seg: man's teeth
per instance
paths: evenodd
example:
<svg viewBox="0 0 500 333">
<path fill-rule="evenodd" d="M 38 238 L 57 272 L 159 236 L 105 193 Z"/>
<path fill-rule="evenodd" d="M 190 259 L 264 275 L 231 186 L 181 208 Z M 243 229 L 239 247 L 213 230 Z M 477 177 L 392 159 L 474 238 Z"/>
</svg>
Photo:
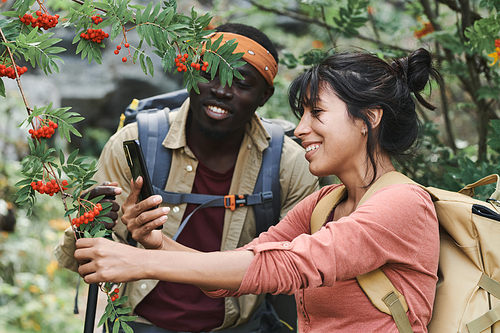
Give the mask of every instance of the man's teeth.
<svg viewBox="0 0 500 333">
<path fill-rule="evenodd" d="M 213 112 L 221 114 L 225 114 L 229 113 L 229 112 L 225 110 L 215 106 L 208 106 L 208 109 Z"/>
<path fill-rule="evenodd" d="M 320 145 L 311 145 L 309 146 L 305 149 L 307 153 L 308 152 L 314 150 L 320 147 Z"/>
</svg>

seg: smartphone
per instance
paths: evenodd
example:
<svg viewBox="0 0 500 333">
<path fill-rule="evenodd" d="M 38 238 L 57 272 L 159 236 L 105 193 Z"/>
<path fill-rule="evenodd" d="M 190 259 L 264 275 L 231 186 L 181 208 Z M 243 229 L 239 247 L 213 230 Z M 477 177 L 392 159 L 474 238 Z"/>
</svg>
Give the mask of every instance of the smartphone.
<svg viewBox="0 0 500 333">
<path fill-rule="evenodd" d="M 123 142 L 123 147 L 127 162 L 131 171 L 134 182 L 141 175 L 143 179 L 143 185 L 140 192 L 139 196 L 139 200 L 141 201 L 153 195 L 154 193 L 150 177 L 146 165 L 145 160 L 140 144 L 138 140 L 128 140 Z M 162 229 L 163 225 L 156 228 L 158 229 Z M 151 210 L 156 208 L 159 206 L 155 206 Z"/>
</svg>

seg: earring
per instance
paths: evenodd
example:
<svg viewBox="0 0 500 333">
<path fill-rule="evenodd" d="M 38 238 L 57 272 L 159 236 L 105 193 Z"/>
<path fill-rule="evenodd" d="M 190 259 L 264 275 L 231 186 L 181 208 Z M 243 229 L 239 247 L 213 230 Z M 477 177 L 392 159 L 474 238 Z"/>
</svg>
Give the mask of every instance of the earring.
<svg viewBox="0 0 500 333">
<path fill-rule="evenodd" d="M 362 132 L 363 136 L 366 136 L 366 128 L 363 128 Z"/>
</svg>

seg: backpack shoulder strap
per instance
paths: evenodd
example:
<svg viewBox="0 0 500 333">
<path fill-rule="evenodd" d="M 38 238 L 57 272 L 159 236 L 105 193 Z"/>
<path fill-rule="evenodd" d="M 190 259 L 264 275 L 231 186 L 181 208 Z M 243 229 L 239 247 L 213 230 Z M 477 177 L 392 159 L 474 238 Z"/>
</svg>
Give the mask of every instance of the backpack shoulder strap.
<svg viewBox="0 0 500 333">
<path fill-rule="evenodd" d="M 358 283 L 363 291 L 367 296 L 372 304 L 380 311 L 392 316 L 400 333 L 413 333 L 409 320 L 406 314 L 408 310 L 408 306 L 404 297 L 395 287 L 380 267 L 375 270 L 356 277 Z"/>
<path fill-rule="evenodd" d="M 404 296 L 395 287 L 382 270 L 379 268 L 375 270 L 356 277 L 358 283 L 373 305 L 380 311 L 392 316 L 400 333 L 411 333 L 413 332 L 407 316 L 408 307 Z M 311 234 L 319 230 L 324 223 L 334 207 L 342 200 L 345 195 L 345 188 L 341 186 L 322 198 L 315 207 L 311 216 Z M 398 172 L 390 172 L 385 174 L 375 181 L 363 196 L 358 204 L 358 207 L 371 197 L 377 191 L 389 185 L 398 184 L 418 184 L 409 178 Z"/>
<path fill-rule="evenodd" d="M 320 200 L 316 205 L 312 213 L 311 218 L 311 234 L 315 233 L 323 226 L 334 207 L 341 201 L 344 199 L 347 193 L 344 186 L 340 186 L 333 190 L 322 198 Z"/>
<path fill-rule="evenodd" d="M 136 117 L 139 131 L 139 140 L 143 149 L 149 174 L 150 174 L 152 184 L 160 189 L 164 189 L 168 178 L 171 163 L 172 153 L 170 149 L 166 149 L 162 144 L 169 130 L 169 122 L 168 115 L 170 110 L 167 107 L 162 110 L 155 109 L 138 112 Z"/>
<path fill-rule="evenodd" d="M 256 228 L 257 234 L 267 230 L 271 225 L 275 225 L 279 221 L 281 202 L 281 198 L 280 193 L 281 189 L 279 180 L 280 176 L 280 166 L 281 156 L 284 139 L 284 130 L 282 126 L 265 119 L 261 119 L 266 131 L 270 134 L 271 138 L 269 142 L 269 146 L 263 151 L 262 163 L 254 189 L 253 194 L 261 193 L 265 200 L 264 204 L 254 206 L 254 210 L 256 217 Z"/>
</svg>

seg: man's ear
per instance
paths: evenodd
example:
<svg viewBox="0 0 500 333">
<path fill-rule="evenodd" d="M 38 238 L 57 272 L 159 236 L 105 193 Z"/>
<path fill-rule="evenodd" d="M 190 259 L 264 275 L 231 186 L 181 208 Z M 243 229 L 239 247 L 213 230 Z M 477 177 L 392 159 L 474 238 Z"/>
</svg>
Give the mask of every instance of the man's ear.
<svg viewBox="0 0 500 333">
<path fill-rule="evenodd" d="M 267 101 L 271 98 L 275 91 L 275 90 L 274 86 L 270 86 L 268 85 L 264 92 L 262 96 L 262 98 L 259 104 L 259 108 L 260 107 L 264 106 Z"/>
<path fill-rule="evenodd" d="M 367 116 L 373 130 L 374 130 L 377 128 L 381 121 L 383 114 L 383 109 L 381 108 L 377 108 L 375 109 L 368 109 L 367 112 Z"/>
</svg>

